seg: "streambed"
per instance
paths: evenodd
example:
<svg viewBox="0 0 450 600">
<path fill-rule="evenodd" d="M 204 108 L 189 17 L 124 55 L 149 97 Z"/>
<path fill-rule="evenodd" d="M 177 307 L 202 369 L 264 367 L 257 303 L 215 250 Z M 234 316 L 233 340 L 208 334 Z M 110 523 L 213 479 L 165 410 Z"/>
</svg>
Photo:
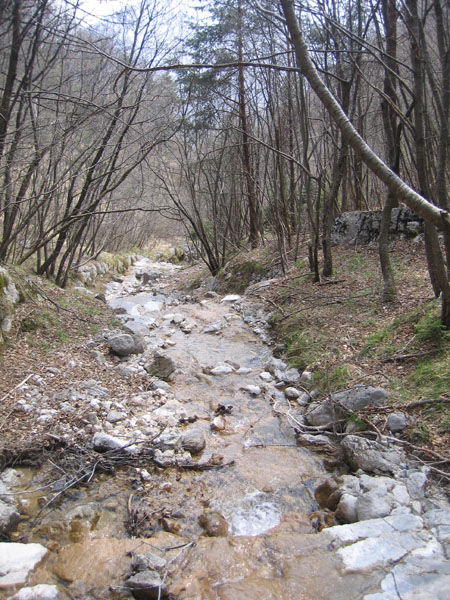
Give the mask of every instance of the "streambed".
<svg viewBox="0 0 450 600">
<path fill-rule="evenodd" d="M 318 455 L 298 446 L 293 428 L 274 408 L 285 400 L 283 388 L 300 383 L 291 371 L 283 382 L 280 362 L 273 357 L 267 338 L 265 315 L 244 297 L 220 297 L 210 292 L 200 301 L 169 291 L 177 274 L 177 267 L 141 259 L 123 280 L 110 283 L 105 294 L 125 330 L 143 338 L 141 352 L 110 360 L 107 366 L 141 382 L 135 395 L 125 398 L 104 397 L 101 387 L 93 381 L 92 419 L 95 436 L 102 435 L 130 449 L 129 461 L 108 474 L 93 473 L 92 479 L 64 492 L 67 476 L 48 486 L 49 471 L 20 470 L 10 474 L 9 489 L 18 497 L 23 518 L 11 541 L 42 544 L 49 552 L 27 581 L 27 586 L 50 585 L 56 598 L 86 600 L 144 598 L 246 600 L 353 599 L 390 600 L 390 596 L 377 594 L 386 578 L 386 568 L 419 547 L 419 559 L 437 552 L 422 520 L 406 510 L 387 518 L 397 550 L 381 545 L 384 526 L 346 525 L 315 532 L 307 515 L 318 509 L 313 493 L 319 482 L 328 476 Z M 155 367 L 155 356 L 159 356 L 170 376 L 147 375 Z M 137 569 L 136 555 L 153 563 Z M 60 500 L 47 507 L 48 500 L 58 494 L 58 484 L 62 492 Z M 145 463 L 139 449 L 148 446 L 151 451 Z M 355 548 L 352 558 L 346 561 L 346 547 Z M 5 587 L 5 599 L 14 593 Z M 369 548 L 357 545 L 368 540 Z M 114 334 L 105 332 L 103 340 Z"/>
</svg>

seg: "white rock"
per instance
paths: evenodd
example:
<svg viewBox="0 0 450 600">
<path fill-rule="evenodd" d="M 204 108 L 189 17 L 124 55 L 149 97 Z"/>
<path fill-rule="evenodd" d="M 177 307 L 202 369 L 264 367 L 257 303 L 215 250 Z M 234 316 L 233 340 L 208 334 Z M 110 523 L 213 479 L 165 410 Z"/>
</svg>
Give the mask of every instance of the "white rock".
<svg viewBox="0 0 450 600">
<path fill-rule="evenodd" d="M 398 534 L 400 533 L 392 533 L 386 537 L 369 538 L 339 549 L 337 553 L 343 561 L 345 573 L 366 572 L 378 568 L 382 568 L 400 560 L 412 550 L 425 544 L 417 535 L 406 533 Z"/>
<path fill-rule="evenodd" d="M 262 391 L 260 387 L 255 385 L 247 385 L 244 389 L 252 395 L 255 396 L 259 395 Z"/>
<path fill-rule="evenodd" d="M 240 367 L 236 372 L 237 374 L 242 375 L 249 374 L 252 370 L 250 368 L 244 367 Z"/>
<path fill-rule="evenodd" d="M 425 487 L 427 482 L 427 478 L 426 474 L 420 471 L 409 473 L 406 483 L 409 494 L 413 500 L 421 500 L 425 498 Z"/>
<path fill-rule="evenodd" d="M 334 541 L 343 544 L 356 542 L 358 540 L 380 536 L 388 537 L 394 532 L 408 532 L 421 530 L 423 526 L 423 521 L 419 516 L 410 514 L 401 514 L 399 515 L 392 515 L 382 519 L 373 519 L 350 524 L 331 527 L 324 531 L 325 535 Z"/>
<path fill-rule="evenodd" d="M 221 301 L 223 303 L 234 303 L 241 299 L 241 296 L 236 294 L 231 294 L 229 295 L 224 296 Z"/>
<path fill-rule="evenodd" d="M 59 596 L 59 592 L 57 586 L 53 585 L 44 584 L 40 584 L 32 587 L 25 587 L 15 594 L 7 600 L 58 600 Z"/>
<path fill-rule="evenodd" d="M 266 371 L 265 371 L 261 373 L 260 374 L 259 376 L 263 381 L 268 382 L 272 381 L 273 377 L 271 373 Z"/>
<path fill-rule="evenodd" d="M 217 376 L 228 374 L 234 372 L 234 370 L 230 365 L 226 364 L 220 364 L 215 367 L 211 370 L 211 374 Z"/>
<path fill-rule="evenodd" d="M 0 590 L 4 590 L 14 586 L 18 586 L 23 585 L 26 581 L 28 576 L 47 554 L 48 550 L 40 544 L 32 543 L 28 544 L 14 543 L 0 543 Z"/>
</svg>

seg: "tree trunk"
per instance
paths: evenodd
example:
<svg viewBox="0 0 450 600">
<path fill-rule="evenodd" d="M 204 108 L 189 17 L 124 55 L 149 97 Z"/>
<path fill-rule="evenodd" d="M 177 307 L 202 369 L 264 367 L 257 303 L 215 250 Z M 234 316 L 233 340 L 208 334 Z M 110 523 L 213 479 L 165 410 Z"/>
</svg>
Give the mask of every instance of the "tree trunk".
<svg viewBox="0 0 450 600">
<path fill-rule="evenodd" d="M 359 134 L 346 115 L 339 104 L 321 78 L 311 59 L 295 12 L 293 0 L 280 0 L 301 71 L 306 78 L 326 109 L 335 121 L 348 143 L 367 166 L 388 188 L 400 200 L 404 201 L 412 210 L 439 229 L 450 233 L 450 216 L 448 212 L 435 206 L 418 193 L 390 169 L 383 160 L 379 157 Z"/>
</svg>

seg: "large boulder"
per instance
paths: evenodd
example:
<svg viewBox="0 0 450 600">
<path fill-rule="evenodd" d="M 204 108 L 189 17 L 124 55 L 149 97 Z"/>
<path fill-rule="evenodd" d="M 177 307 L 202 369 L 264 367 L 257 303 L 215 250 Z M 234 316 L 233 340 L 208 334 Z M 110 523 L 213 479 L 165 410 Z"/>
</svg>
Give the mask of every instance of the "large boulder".
<svg viewBox="0 0 450 600">
<path fill-rule="evenodd" d="M 334 224 L 331 236 L 331 240 L 333 244 L 353 245 L 365 245 L 377 242 L 380 230 L 382 211 L 355 211 L 344 213 L 337 218 Z M 402 235 L 408 237 L 413 237 L 423 232 L 423 219 L 414 213 L 407 207 L 393 208 L 389 231 L 390 235 Z"/>
<path fill-rule="evenodd" d="M 357 412 L 367 407 L 379 406 L 385 403 L 388 397 L 387 393 L 383 388 L 370 386 L 364 386 L 360 385 L 344 391 L 333 394 L 323 402 L 315 402 L 311 403 L 306 412 L 305 417 L 309 425 L 316 426 L 322 426 L 331 425 L 340 420 L 344 419 L 352 412 Z"/>
<path fill-rule="evenodd" d="M 141 336 L 136 336 L 125 333 L 113 334 L 108 339 L 108 344 L 112 353 L 118 355 L 116 356 L 125 357 L 134 354 L 142 353 L 145 349 L 145 342 Z"/>
</svg>

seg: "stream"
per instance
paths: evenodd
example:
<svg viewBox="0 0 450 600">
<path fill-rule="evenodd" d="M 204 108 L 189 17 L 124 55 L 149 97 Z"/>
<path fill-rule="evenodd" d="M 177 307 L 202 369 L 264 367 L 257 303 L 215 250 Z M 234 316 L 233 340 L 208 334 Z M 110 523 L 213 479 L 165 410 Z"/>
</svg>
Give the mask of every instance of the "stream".
<svg viewBox="0 0 450 600">
<path fill-rule="evenodd" d="M 240 296 L 221 297 L 210 291 L 200 302 L 167 290 L 177 277 L 178 267 L 141 258 L 123 279 L 107 285 L 106 298 L 127 332 L 145 340 L 143 352 L 112 360 L 111 366 L 127 376 L 140 377 L 146 384 L 135 396 L 117 401 L 93 395 L 102 416 L 96 443 L 123 444 L 133 456 L 146 441 L 155 449 L 152 461 L 117 468 L 113 474 L 95 474 L 89 484 L 82 484 L 66 492 L 62 501 L 50 510 L 42 510 L 47 498 L 42 490 L 48 473 L 24 469 L 11 472 L 7 484 L 20 498 L 21 511 L 24 515 L 13 540 L 43 545 L 49 552 L 27 581 L 28 586 L 44 585 L 42 595 L 17 596 L 26 599 L 92 600 L 138 598 L 168 598 L 202 600 L 306 600 L 363 598 L 376 591 L 386 574 L 384 568 L 344 569 L 334 536 L 314 530 L 308 515 L 319 508 L 313 494 L 318 484 L 328 477 L 319 455 L 299 446 L 292 426 L 273 409 L 286 402 L 283 391 L 289 385 L 299 384 L 298 375 L 274 358 L 267 337 L 266 317 L 259 308 Z M 287 376 L 280 382 L 280 368 Z M 10 598 L 10 588 L 1 597 Z"/>
</svg>

